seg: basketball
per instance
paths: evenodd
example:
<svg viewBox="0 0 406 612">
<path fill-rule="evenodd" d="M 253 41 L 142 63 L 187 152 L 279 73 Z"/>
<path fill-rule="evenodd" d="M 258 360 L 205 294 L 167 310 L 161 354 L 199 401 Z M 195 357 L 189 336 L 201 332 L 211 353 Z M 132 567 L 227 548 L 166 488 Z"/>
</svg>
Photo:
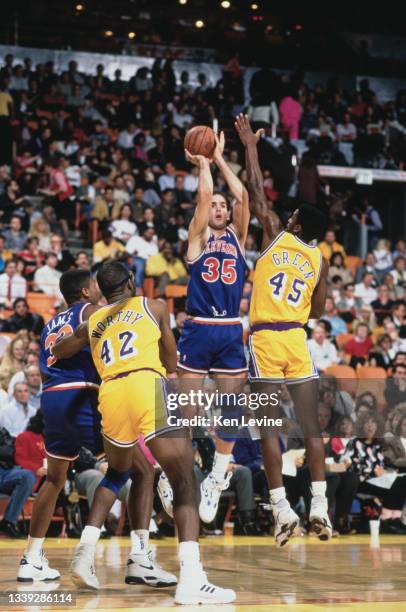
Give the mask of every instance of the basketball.
<svg viewBox="0 0 406 612">
<path fill-rule="evenodd" d="M 215 133 L 212 128 L 205 126 L 196 126 L 187 131 L 184 141 L 185 149 L 193 155 L 202 155 L 208 158 L 212 158 L 216 145 Z"/>
</svg>

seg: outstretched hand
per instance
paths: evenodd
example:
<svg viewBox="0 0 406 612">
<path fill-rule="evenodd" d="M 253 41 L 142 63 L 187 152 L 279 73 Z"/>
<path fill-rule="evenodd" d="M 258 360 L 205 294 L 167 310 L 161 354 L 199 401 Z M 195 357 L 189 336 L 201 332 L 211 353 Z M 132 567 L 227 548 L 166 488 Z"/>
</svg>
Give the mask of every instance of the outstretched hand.
<svg viewBox="0 0 406 612">
<path fill-rule="evenodd" d="M 223 155 L 225 144 L 225 136 L 223 131 L 222 130 L 219 137 L 216 133 L 215 136 L 216 142 L 216 146 L 213 155 L 213 161 L 215 161 L 221 159 Z"/>
<path fill-rule="evenodd" d="M 264 135 L 265 131 L 261 128 L 254 133 L 251 127 L 248 116 L 241 113 L 236 117 L 235 124 L 236 129 L 242 144 L 246 147 L 251 144 L 256 145 L 260 138 Z"/>
<path fill-rule="evenodd" d="M 200 168 L 205 167 L 203 166 L 210 162 L 209 161 L 205 156 L 201 155 L 194 155 L 190 153 L 186 148 L 185 150 L 185 154 L 186 160 Z"/>
</svg>

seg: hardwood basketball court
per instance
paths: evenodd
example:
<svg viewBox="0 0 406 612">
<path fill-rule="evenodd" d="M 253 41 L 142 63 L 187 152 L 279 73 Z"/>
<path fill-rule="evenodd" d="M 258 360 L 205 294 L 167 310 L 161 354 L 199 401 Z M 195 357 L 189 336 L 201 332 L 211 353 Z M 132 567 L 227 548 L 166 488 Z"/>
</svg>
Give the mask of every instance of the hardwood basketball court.
<svg viewBox="0 0 406 612">
<path fill-rule="evenodd" d="M 108 612 L 147 609 L 153 612 L 162 612 L 175 608 L 189 612 L 264 612 L 268 610 L 285 612 L 341 611 L 348 610 L 377 612 L 381 610 L 397 612 L 406 610 L 406 538 L 401 536 L 382 536 L 379 541 L 372 542 L 369 536 L 340 537 L 325 544 L 309 537 L 293 540 L 285 549 L 277 549 L 271 537 L 257 538 L 231 537 L 209 537 L 201 540 L 203 561 L 210 579 L 222 586 L 234 588 L 237 592 L 237 603 L 221 606 L 173 606 L 173 589 L 154 589 L 123 584 L 124 567 L 129 549 L 129 538 L 115 538 L 98 544 L 96 563 L 97 574 L 103 587 L 99 592 L 76 592 L 76 605 L 71 607 L 49 605 L 28 607 L 1 605 L 1 610 L 95 610 Z M 16 570 L 25 542 L 2 539 L 0 541 L 0 570 L 1 592 L 51 590 L 50 584 L 20 585 L 15 580 Z M 72 589 L 67 574 L 70 561 L 76 541 L 65 539 L 49 539 L 46 545 L 46 552 L 51 564 L 63 573 L 58 589 L 64 591 Z M 175 539 L 167 539 L 155 543 L 157 560 L 167 570 L 178 573 Z"/>
</svg>

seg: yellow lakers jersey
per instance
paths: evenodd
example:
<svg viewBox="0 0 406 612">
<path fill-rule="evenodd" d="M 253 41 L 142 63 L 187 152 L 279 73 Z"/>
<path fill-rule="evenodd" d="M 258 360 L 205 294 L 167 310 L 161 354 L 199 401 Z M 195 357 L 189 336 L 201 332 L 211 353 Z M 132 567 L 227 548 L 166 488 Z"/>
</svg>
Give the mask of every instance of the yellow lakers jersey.
<svg viewBox="0 0 406 612">
<path fill-rule="evenodd" d="M 260 256 L 256 264 L 250 310 L 250 324 L 282 322 L 298 322 L 304 325 L 308 320 L 311 307 L 311 298 L 320 276 L 322 261 L 322 256 L 318 246 L 309 246 L 289 232 L 281 232 L 269 246 Z"/>
<path fill-rule="evenodd" d="M 103 307 L 89 317 L 89 333 L 91 354 L 102 381 L 113 378 L 119 374 L 142 369 L 152 369 L 165 376 L 165 370 L 160 359 L 158 342 L 161 336 L 159 326 L 148 308 L 146 298 L 142 297 L 132 297 Z"/>
</svg>

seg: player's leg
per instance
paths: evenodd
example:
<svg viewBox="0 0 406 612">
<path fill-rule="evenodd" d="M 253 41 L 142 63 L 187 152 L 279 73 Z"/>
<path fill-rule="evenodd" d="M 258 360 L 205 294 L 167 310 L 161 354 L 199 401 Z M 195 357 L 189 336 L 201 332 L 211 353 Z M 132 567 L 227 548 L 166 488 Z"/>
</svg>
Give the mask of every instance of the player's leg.
<svg viewBox="0 0 406 612">
<path fill-rule="evenodd" d="M 183 367 L 178 370 L 179 380 L 179 387 L 177 390 L 178 393 L 186 393 L 190 398 L 190 393 L 197 391 L 202 388 L 204 377 L 208 374 L 196 371 L 190 372 Z M 163 507 L 166 513 L 173 519 L 173 491 L 165 471 L 163 471 L 160 476 L 158 481 L 157 490 Z M 191 418 L 198 413 L 198 407 L 196 406 L 189 405 L 182 407 L 182 417 L 187 418 Z M 192 361 L 192 365 L 206 365 L 200 360 L 196 362 Z M 193 336 L 193 342 L 197 339 Z M 184 346 L 182 350 L 187 350 Z"/>
<path fill-rule="evenodd" d="M 67 471 L 69 464 L 69 460 L 48 457 L 47 475 L 46 480 L 35 499 L 30 522 L 29 535 L 27 545 L 23 556 L 21 560 L 17 576 L 17 580 L 21 582 L 27 582 L 35 580 L 54 580 L 60 578 L 60 573 L 56 570 L 49 567 L 48 562 L 43 551 L 43 546 L 46 534 L 49 527 L 58 497 L 65 484 Z"/>
<path fill-rule="evenodd" d="M 289 385 L 289 391 L 293 400 L 297 417 L 304 436 L 307 462 L 309 467 L 312 482 L 311 487 L 312 497 L 309 520 L 311 530 L 318 535 L 319 539 L 326 540 L 332 536 L 332 528 L 328 512 L 328 503 L 326 495 L 325 460 L 324 446 L 318 422 L 317 412 L 318 386 L 317 380 L 308 380 L 301 383 Z"/>
<path fill-rule="evenodd" d="M 166 473 L 173 490 L 173 503 L 174 517 L 178 532 L 179 543 L 180 575 L 175 597 L 175 602 L 180 604 L 193 605 L 201 603 L 228 603 L 234 601 L 235 593 L 230 589 L 223 589 L 213 585 L 209 582 L 200 562 L 200 554 L 198 541 L 200 524 L 196 498 L 195 479 L 193 467 L 193 451 L 188 432 L 180 430 L 150 439 L 146 438 L 146 443 L 156 459 Z"/>
<path fill-rule="evenodd" d="M 178 583 L 176 576 L 162 569 L 156 562 L 149 547 L 149 526 L 151 518 L 153 505 L 153 489 L 155 474 L 155 470 L 146 458 L 138 444 L 134 449 L 130 492 L 128 498 L 128 512 L 131 529 L 131 551 L 127 562 L 125 582 L 129 584 L 143 584 L 153 587 L 161 587 L 174 586 Z"/>
<path fill-rule="evenodd" d="M 100 537 L 101 529 L 113 504 L 119 495 L 121 489 L 126 483 L 131 474 L 134 446 L 135 442 L 127 447 L 119 447 L 105 439 L 104 443 L 107 460 L 109 466 L 105 476 L 98 485 L 90 511 L 87 523 L 82 533 L 79 545 L 77 546 L 71 566 L 71 578 L 75 585 L 81 588 L 89 588 L 98 589 L 100 585 L 95 573 L 94 560 L 96 546 Z"/>
<path fill-rule="evenodd" d="M 266 330 L 257 332 L 250 336 L 249 343 L 250 360 L 249 367 L 252 393 L 260 394 L 265 393 L 270 399 L 267 406 L 260 406 L 256 412 L 258 417 L 279 418 L 279 399 L 280 387 L 285 377 L 286 353 L 281 332 Z M 260 429 L 264 469 L 268 480 L 270 502 L 275 522 L 275 528 L 274 533 L 277 546 L 284 546 L 290 539 L 299 521 L 298 517 L 291 507 L 287 499 L 282 477 L 282 457 L 278 430 L 263 425 Z"/>
<path fill-rule="evenodd" d="M 280 442 L 278 430 L 266 425 L 260 427 L 261 444 L 264 468 L 268 482 L 270 502 L 275 524 L 274 531 L 274 535 L 277 546 L 281 547 L 287 544 L 299 522 L 299 518 L 293 510 L 288 502 L 282 476 L 282 459 Z M 269 397 L 276 398 L 280 397 L 280 384 L 258 383 L 254 383 L 251 389 L 253 393 L 261 394 L 265 394 Z M 266 406 L 261 407 L 256 411 L 259 418 L 264 417 L 275 419 L 280 418 L 279 401 L 272 401 Z"/>
<path fill-rule="evenodd" d="M 221 493 L 228 488 L 232 474 L 229 470 L 229 466 L 236 438 L 236 431 L 239 426 L 222 426 L 217 429 L 215 439 L 215 451 L 212 470 L 200 485 L 201 499 L 199 506 L 199 515 L 203 522 L 210 523 L 214 520 L 217 512 Z M 221 406 L 222 416 L 226 418 L 240 420 L 241 411 L 237 404 L 237 399 L 244 391 L 244 386 L 248 374 L 244 371 L 235 374 L 215 373 L 216 390 L 229 399 Z"/>
</svg>

